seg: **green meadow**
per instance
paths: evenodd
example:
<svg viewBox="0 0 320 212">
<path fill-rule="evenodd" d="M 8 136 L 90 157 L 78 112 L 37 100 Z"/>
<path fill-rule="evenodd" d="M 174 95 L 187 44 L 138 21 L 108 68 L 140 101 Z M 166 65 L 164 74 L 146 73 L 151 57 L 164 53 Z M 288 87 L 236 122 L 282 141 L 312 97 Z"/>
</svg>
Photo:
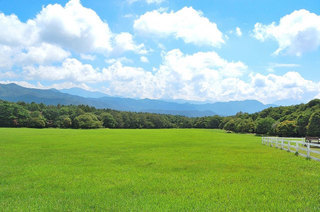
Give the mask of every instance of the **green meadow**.
<svg viewBox="0 0 320 212">
<path fill-rule="evenodd" d="M 239 210 L 260 211 L 320 211 L 320 163 L 300 157 L 286 151 L 262 145 L 260 137 L 249 134 L 229 134 L 219 130 L 183 129 L 137 130 L 118 130 L 100 129 L 96 130 L 30 129 L 14 129 L 0 128 L 0 211 L 214 211 L 235 211 Z"/>
</svg>

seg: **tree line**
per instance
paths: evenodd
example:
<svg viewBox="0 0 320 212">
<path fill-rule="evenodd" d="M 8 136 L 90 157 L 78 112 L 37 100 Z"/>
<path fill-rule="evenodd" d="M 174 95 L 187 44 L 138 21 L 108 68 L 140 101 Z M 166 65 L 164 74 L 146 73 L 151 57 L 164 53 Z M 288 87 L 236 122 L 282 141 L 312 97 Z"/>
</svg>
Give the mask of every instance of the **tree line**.
<svg viewBox="0 0 320 212">
<path fill-rule="evenodd" d="M 19 102 L 15 103 L 0 100 L 0 127 L 19 127 L 42 128 L 80 128 L 84 129 L 103 128 L 125 128 L 138 129 L 145 128 L 149 129 L 156 128 L 198 128 L 223 129 L 239 133 L 255 133 L 259 134 L 290 137 L 296 136 L 303 137 L 307 135 L 312 136 L 320 136 L 320 99 L 315 99 L 306 104 L 290 106 L 272 107 L 256 113 L 251 114 L 239 112 L 234 116 L 223 117 L 218 115 L 207 117 L 191 118 L 182 116 L 147 113 L 127 112 L 108 109 L 98 109 L 85 105 L 47 105 L 43 104 Z"/>
</svg>

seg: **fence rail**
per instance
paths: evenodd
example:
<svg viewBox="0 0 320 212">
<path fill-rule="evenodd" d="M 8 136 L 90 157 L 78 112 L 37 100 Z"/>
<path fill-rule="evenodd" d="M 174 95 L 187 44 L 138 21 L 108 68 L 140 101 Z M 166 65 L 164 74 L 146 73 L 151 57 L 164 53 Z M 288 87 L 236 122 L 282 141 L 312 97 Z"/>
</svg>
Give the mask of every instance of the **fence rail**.
<svg viewBox="0 0 320 212">
<path fill-rule="evenodd" d="M 315 149 L 320 148 L 320 144 L 318 144 L 306 142 L 305 138 L 294 138 L 274 137 L 262 137 L 262 144 L 281 149 L 289 151 L 301 156 L 315 160 L 320 161 L 320 151 L 319 151 Z"/>
</svg>

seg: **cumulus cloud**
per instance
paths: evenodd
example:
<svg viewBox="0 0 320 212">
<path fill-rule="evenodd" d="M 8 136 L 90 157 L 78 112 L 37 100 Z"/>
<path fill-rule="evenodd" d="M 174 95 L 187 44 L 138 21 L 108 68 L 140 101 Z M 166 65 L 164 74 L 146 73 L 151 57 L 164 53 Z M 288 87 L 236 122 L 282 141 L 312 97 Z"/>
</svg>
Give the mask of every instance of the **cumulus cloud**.
<svg viewBox="0 0 320 212">
<path fill-rule="evenodd" d="M 231 81 L 237 81 L 236 77 L 241 77 L 247 68 L 246 65 L 240 62 L 229 62 L 220 57 L 216 52 L 201 52 L 190 55 L 183 54 L 178 48 L 166 53 L 163 57 L 163 63 L 156 69 L 152 72 L 136 67 L 124 66 L 121 61 L 113 60 L 110 66 L 101 70 L 95 69 L 90 65 L 82 63 L 75 59 L 66 59 L 62 66 L 49 66 L 29 67 L 24 70 L 26 76 L 30 79 L 34 78 L 48 80 L 68 80 L 76 82 L 87 82 L 89 83 L 104 82 L 108 84 L 108 92 L 113 95 L 118 95 L 131 97 L 150 98 L 180 98 L 202 100 L 215 97 L 221 94 L 222 86 L 229 89 L 227 84 Z"/>
<path fill-rule="evenodd" d="M 306 52 L 316 50 L 320 45 L 320 16 L 316 14 L 303 9 L 294 11 L 294 12 L 281 18 L 279 24 L 277 24 L 274 22 L 269 25 L 265 25 L 261 23 L 256 23 L 253 32 L 255 38 L 261 41 L 264 41 L 268 39 L 272 39 L 277 41 L 279 46 L 277 50 L 273 53 L 278 54 L 284 52 L 290 54 L 299 56 Z"/>
<path fill-rule="evenodd" d="M 73 50 L 80 52 L 96 51 L 100 52 L 109 51 L 112 49 L 110 41 L 112 34 L 107 23 L 102 21 L 95 11 L 84 7 L 81 5 L 80 0 L 70 0 L 64 7 L 59 4 L 49 5 L 43 8 L 41 12 L 35 18 L 35 22 L 39 31 L 40 40 L 41 39 L 47 42 L 54 43 Z"/>
<path fill-rule="evenodd" d="M 264 75 L 260 74 L 250 74 L 250 86 L 252 90 L 249 93 L 249 94 L 262 101 L 267 103 L 274 102 L 278 100 L 286 99 L 290 99 L 303 100 L 306 95 L 314 96 L 315 94 L 320 92 L 320 83 L 309 80 L 304 79 L 298 72 L 288 72 L 281 76 L 273 74 Z"/>
<path fill-rule="evenodd" d="M 38 66 L 28 66 L 24 67 L 24 74 L 27 79 L 44 80 L 56 81 L 60 80 L 64 80 L 74 82 L 89 82 L 93 83 L 94 82 L 101 81 L 102 79 L 98 69 L 93 68 L 90 64 L 83 64 L 78 60 L 74 58 L 67 58 L 62 64 L 61 66 L 46 66 L 42 65 Z"/>
<path fill-rule="evenodd" d="M 135 44 L 133 37 L 130 33 L 124 33 L 116 34 L 111 32 L 107 23 L 100 18 L 93 10 L 82 6 L 79 0 L 71 0 L 64 6 L 57 4 L 50 4 L 42 8 L 35 18 L 26 21 L 22 23 L 16 15 L 6 15 L 0 12 L 0 68 L 11 69 L 13 65 L 17 66 L 32 65 L 47 65 L 51 63 L 61 62 L 74 53 L 79 53 L 81 59 L 94 61 L 97 53 L 105 55 L 120 54 L 127 51 L 132 51 L 138 54 L 146 54 L 147 51 L 143 44 Z"/>
<path fill-rule="evenodd" d="M 132 51 L 139 54 L 145 54 L 148 52 L 145 47 L 144 44 L 137 44 L 133 41 L 133 37 L 132 34 L 125 32 L 123 33 L 121 33 L 115 36 L 115 44 L 114 51 L 118 53 L 119 53 L 127 51 Z"/>
<path fill-rule="evenodd" d="M 147 57 L 143 56 L 141 56 L 140 59 L 140 61 L 144 63 L 148 63 L 149 61 Z"/>
<path fill-rule="evenodd" d="M 247 66 L 241 62 L 237 61 L 228 61 L 222 58 L 214 51 L 206 52 L 200 52 L 193 54 L 185 54 L 178 49 L 175 49 L 163 54 L 163 61 L 161 65 L 153 70 L 149 71 L 139 67 L 134 67 L 125 65 L 119 60 L 110 61 L 110 66 L 100 69 L 96 69 L 88 64 L 83 64 L 79 61 L 75 59 L 66 59 L 62 66 L 47 66 L 29 67 L 24 70 L 28 79 L 40 79 L 55 81 L 65 80 L 77 83 L 99 83 L 103 84 L 105 88 L 103 91 L 111 95 L 121 96 L 133 98 L 172 99 L 180 99 L 204 101 L 228 101 L 235 100 L 256 99 L 265 103 L 270 103 L 284 99 L 290 99 L 304 100 L 305 96 L 315 97 L 320 91 L 320 83 L 304 79 L 299 73 L 293 71 L 288 72 L 283 75 L 269 74 L 265 75 L 257 73 L 249 73 L 249 79 L 242 78 L 249 72 Z"/>
<path fill-rule="evenodd" d="M 18 66 L 28 65 L 35 64 L 49 64 L 55 62 L 59 62 L 70 56 L 69 52 L 57 46 L 46 43 L 39 43 L 41 44 L 36 44 L 32 46 L 21 46 L 15 47 L 3 45 L 0 44 L 0 67 L 6 69 L 11 69 L 13 65 Z"/>
<path fill-rule="evenodd" d="M 238 27 L 236 27 L 236 34 L 239 38 L 240 37 L 242 36 L 242 32 L 240 28 Z"/>
<path fill-rule="evenodd" d="M 100 52 L 111 51 L 111 40 L 112 34 L 107 23 L 102 21 L 98 15 L 92 10 L 82 6 L 79 0 L 70 0 L 64 7 L 59 4 L 50 4 L 45 7 L 44 6 L 38 15 L 34 19 L 30 19 L 24 23 L 19 20 L 17 16 L 13 15 L 6 16 L 6 15 L 0 12 L 0 44 L 11 46 L 28 46 L 40 43 L 48 43 L 79 52 L 83 52 L 96 51 Z"/>
<path fill-rule="evenodd" d="M 161 37 L 165 37 L 172 36 L 178 39 L 182 39 L 186 43 L 190 43 L 198 45 L 206 45 L 210 46 L 217 47 L 224 43 L 223 36 L 222 32 L 220 31 L 215 23 L 210 21 L 209 19 L 203 16 L 202 12 L 194 10 L 192 7 L 185 7 L 180 10 L 176 12 L 165 12 L 157 10 L 152 11 L 146 13 L 138 18 L 134 23 L 134 29 L 142 34 L 149 34 Z"/>
<path fill-rule="evenodd" d="M 0 44 L 10 46 L 14 46 L 27 45 L 34 42 L 38 37 L 37 36 L 36 31 L 35 22 L 31 20 L 25 23 L 21 22 L 16 15 L 12 15 L 6 16 L 5 14 L 1 13 L 0 14 Z"/>
<path fill-rule="evenodd" d="M 155 4 L 153 3 L 158 4 L 159 4 L 165 1 L 166 0 L 127 0 L 129 4 L 130 4 L 140 1 L 144 1 L 148 4 Z"/>
<path fill-rule="evenodd" d="M 86 60 L 93 61 L 97 58 L 96 57 L 95 55 L 87 54 L 80 54 L 81 59 Z"/>
</svg>

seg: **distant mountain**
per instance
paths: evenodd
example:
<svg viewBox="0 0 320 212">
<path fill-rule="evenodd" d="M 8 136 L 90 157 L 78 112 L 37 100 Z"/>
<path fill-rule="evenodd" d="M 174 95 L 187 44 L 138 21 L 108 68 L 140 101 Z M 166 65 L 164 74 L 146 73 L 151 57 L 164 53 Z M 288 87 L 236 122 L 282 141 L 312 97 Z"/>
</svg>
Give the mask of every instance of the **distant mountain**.
<svg viewBox="0 0 320 212">
<path fill-rule="evenodd" d="M 85 90 L 80 88 L 75 87 L 73 88 L 67 89 L 63 89 L 59 90 L 60 92 L 73 95 L 79 96 L 87 98 L 96 98 L 107 97 L 108 95 L 101 92 L 94 92 Z"/>
<path fill-rule="evenodd" d="M 0 84 L 0 99 L 16 102 L 18 101 L 42 103 L 55 105 L 60 104 L 68 105 L 71 104 L 77 105 L 82 104 L 93 106 L 97 108 L 108 108 L 116 110 L 124 111 L 145 112 L 165 114 L 182 115 L 192 117 L 210 116 L 215 114 L 225 116 L 233 115 L 241 111 L 251 113 L 257 112 L 274 105 L 265 105 L 258 101 L 254 100 L 222 102 L 202 104 L 169 102 L 160 100 L 140 99 L 134 99 L 115 97 L 109 97 L 102 93 L 85 91 L 85 90 L 77 88 L 73 89 L 63 90 L 65 92 L 69 92 L 70 94 L 61 92 L 54 89 L 46 89 L 48 90 L 26 88 L 15 84 Z M 74 95 L 78 92 L 79 90 L 79 95 Z"/>
</svg>

